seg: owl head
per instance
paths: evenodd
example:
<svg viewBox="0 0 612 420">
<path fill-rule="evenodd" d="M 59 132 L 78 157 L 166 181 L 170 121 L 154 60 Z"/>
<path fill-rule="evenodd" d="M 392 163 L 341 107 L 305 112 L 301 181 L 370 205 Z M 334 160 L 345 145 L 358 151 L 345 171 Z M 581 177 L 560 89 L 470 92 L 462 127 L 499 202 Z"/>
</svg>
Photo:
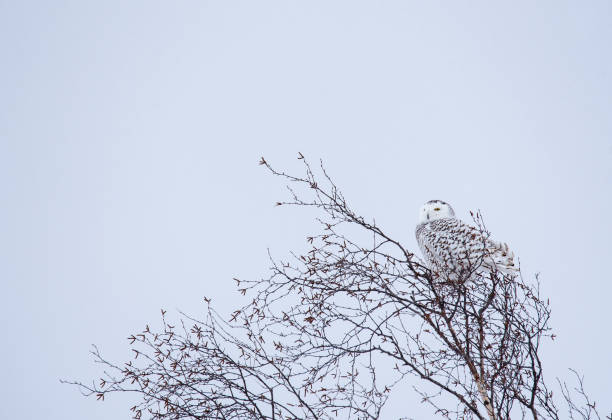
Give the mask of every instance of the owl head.
<svg viewBox="0 0 612 420">
<path fill-rule="evenodd" d="M 439 219 L 448 218 L 455 218 L 455 213 L 451 206 L 447 203 L 443 201 L 439 200 L 430 200 L 423 205 L 419 211 L 419 223 L 424 223 Z"/>
</svg>

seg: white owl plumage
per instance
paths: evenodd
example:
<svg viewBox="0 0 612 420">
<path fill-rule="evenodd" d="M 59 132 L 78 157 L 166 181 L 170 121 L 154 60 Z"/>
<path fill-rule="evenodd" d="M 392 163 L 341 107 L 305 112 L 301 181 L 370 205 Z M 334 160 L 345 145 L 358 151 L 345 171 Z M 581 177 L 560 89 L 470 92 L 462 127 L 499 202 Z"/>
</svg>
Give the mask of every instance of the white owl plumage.
<svg viewBox="0 0 612 420">
<path fill-rule="evenodd" d="M 481 274 L 494 271 L 507 275 L 514 275 L 518 270 L 514 263 L 514 255 L 509 249 L 507 244 L 493 241 L 479 229 L 469 225 L 456 218 L 454 211 L 448 203 L 440 200 L 431 200 L 424 204 L 419 211 L 419 221 L 416 228 L 416 239 L 430 269 L 435 272 L 453 279 L 469 277 L 476 272 Z"/>
</svg>

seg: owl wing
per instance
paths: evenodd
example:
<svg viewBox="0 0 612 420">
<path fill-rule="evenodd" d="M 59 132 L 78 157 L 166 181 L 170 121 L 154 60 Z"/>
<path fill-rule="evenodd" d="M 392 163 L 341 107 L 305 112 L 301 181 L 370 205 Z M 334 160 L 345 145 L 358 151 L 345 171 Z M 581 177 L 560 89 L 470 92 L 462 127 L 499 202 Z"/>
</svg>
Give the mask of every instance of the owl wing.
<svg viewBox="0 0 612 420">
<path fill-rule="evenodd" d="M 417 239 L 423 253 L 432 269 L 458 273 L 464 270 L 480 272 L 495 270 L 509 275 L 517 271 L 513 260 L 514 256 L 507 244 L 494 241 L 484 236 L 480 230 L 464 223 L 460 219 L 450 218 L 436 220 L 425 225 L 417 230 Z"/>
</svg>

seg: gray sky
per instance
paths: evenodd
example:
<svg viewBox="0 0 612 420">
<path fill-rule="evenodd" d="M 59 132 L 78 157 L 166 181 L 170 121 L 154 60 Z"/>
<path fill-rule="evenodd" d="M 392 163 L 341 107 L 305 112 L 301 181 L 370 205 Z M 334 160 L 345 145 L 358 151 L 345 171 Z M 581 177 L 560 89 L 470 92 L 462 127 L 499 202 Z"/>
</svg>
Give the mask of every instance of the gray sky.
<svg viewBox="0 0 612 420">
<path fill-rule="evenodd" d="M 509 243 L 519 256 L 526 276 L 540 271 L 543 293 L 551 298 L 557 339 L 543 353 L 549 379 L 566 375 L 568 366 L 583 372 L 591 395 L 610 411 L 612 364 L 609 316 L 612 194 L 612 3 L 605 1 L 575 2 L 552 1 L 499 3 L 481 2 L 335 1 L 87 2 L 0 1 L 0 254 L 3 378 L 0 382 L 1 419 L 128 419 L 131 399 L 118 396 L 103 403 L 81 397 L 75 389 L 59 384 L 59 378 L 92 379 L 101 373 L 87 353 L 94 342 L 115 362 L 130 359 L 126 336 L 159 320 L 159 308 L 202 314 L 201 296 L 210 295 L 217 309 L 228 311 L 239 301 L 231 277 L 255 278 L 267 274 L 267 247 L 280 254 L 302 246 L 313 225 L 309 213 L 272 206 L 285 195 L 282 185 L 256 164 L 260 156 L 281 168 L 298 169 L 298 150 L 314 161 L 321 158 L 355 209 L 416 250 L 414 231 L 418 206 L 432 198 L 448 200 L 462 218 L 480 208 L 495 238 Z M 404 393 L 393 395 L 383 418 L 429 418 L 428 411 Z"/>
</svg>

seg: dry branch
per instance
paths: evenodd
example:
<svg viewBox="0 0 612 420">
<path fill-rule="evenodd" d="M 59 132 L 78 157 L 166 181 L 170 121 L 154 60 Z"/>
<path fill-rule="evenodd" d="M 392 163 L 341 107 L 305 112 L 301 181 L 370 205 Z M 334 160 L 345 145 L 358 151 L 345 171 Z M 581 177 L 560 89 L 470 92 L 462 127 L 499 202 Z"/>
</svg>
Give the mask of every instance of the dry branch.
<svg viewBox="0 0 612 420">
<path fill-rule="evenodd" d="M 103 399 L 108 393 L 132 391 L 141 395 L 140 403 L 133 407 L 134 419 L 145 415 L 153 419 L 330 419 L 339 416 L 354 419 L 377 419 L 394 385 L 410 374 L 435 392 L 416 390 L 441 418 L 502 420 L 511 418 L 560 419 L 560 415 L 544 379 L 540 348 L 544 339 L 550 336 L 550 305 L 540 294 L 538 279 L 527 281 L 520 275 L 505 275 L 496 271 L 476 275 L 476 269 L 453 276 L 433 273 L 411 252 L 373 222 L 369 222 L 353 210 L 321 164 L 316 173 L 300 153 L 305 174 L 297 176 L 276 170 L 262 158 L 260 164 L 288 183 L 290 197 L 277 205 L 317 208 L 321 230 L 307 239 L 309 250 L 302 255 L 293 254 L 287 261 L 271 258 L 271 276 L 258 280 L 236 280 L 239 291 L 249 297 L 249 303 L 233 311 L 230 321 L 224 321 L 209 306 L 206 319 L 198 321 L 183 314 L 180 326 L 171 326 L 164 317 L 160 333 L 147 329 L 130 337 L 137 360 L 119 367 L 104 359 L 95 347 L 93 357 L 109 369 L 101 381 L 90 386 L 78 383 L 85 392 Z M 594 403 L 587 399 L 585 408 L 574 405 L 567 385 L 563 392 L 571 414 L 584 419 L 597 419 Z M 473 218 L 484 238 L 489 236 L 479 213 Z M 468 258 L 467 265 L 479 266 L 478 258 Z"/>
</svg>

